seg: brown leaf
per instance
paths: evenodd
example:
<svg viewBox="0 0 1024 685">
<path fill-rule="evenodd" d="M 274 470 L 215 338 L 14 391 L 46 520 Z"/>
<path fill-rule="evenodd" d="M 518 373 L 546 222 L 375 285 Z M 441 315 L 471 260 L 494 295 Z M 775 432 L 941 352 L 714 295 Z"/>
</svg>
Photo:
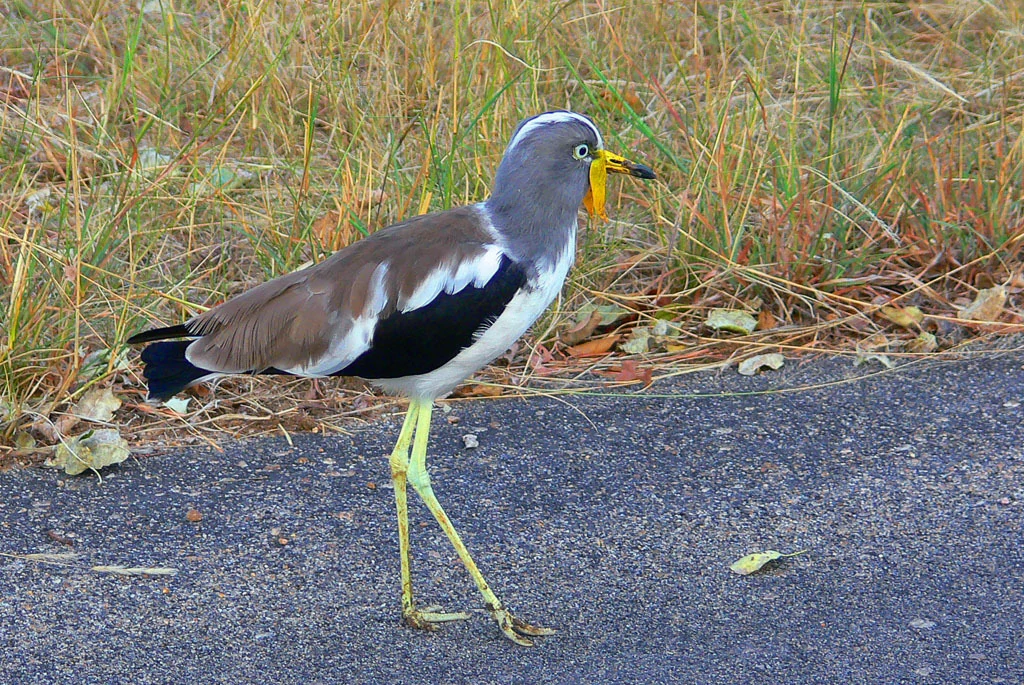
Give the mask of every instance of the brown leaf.
<svg viewBox="0 0 1024 685">
<path fill-rule="evenodd" d="M 81 419 L 79 416 L 71 414 L 64 414 L 59 416 L 54 423 L 54 428 L 58 436 L 67 436 L 77 425 Z"/>
<path fill-rule="evenodd" d="M 458 389 L 454 395 L 460 397 L 497 397 L 501 396 L 503 389 L 499 386 L 495 385 L 475 384 L 463 386 Z"/>
<path fill-rule="evenodd" d="M 625 360 L 617 372 L 611 377 L 618 382 L 630 382 L 641 381 L 646 385 L 650 385 L 652 381 L 652 369 L 649 367 L 640 367 L 635 360 Z"/>
<path fill-rule="evenodd" d="M 958 312 L 958 318 L 963 320 L 996 321 L 1003 312 L 1007 296 L 1005 288 L 1000 284 L 991 288 L 979 290 L 974 301 Z"/>
<path fill-rule="evenodd" d="M 340 211 L 331 210 L 314 222 L 311 229 L 314 236 L 324 248 L 335 251 L 347 246 L 352 240 L 352 226 L 347 222 L 342 222 Z"/>
<path fill-rule="evenodd" d="M 762 309 L 758 314 L 758 321 L 757 330 L 769 330 L 774 328 L 778 325 L 776 319 L 772 313 L 768 310 Z"/>
<path fill-rule="evenodd" d="M 600 324 L 602 319 L 602 313 L 597 310 L 593 310 L 588 319 L 582 321 L 568 330 L 560 332 L 558 336 L 560 342 L 567 346 L 574 346 L 590 337 Z"/>
<path fill-rule="evenodd" d="M 590 340 L 568 348 L 567 354 L 572 357 L 586 357 L 601 356 L 609 353 L 616 343 L 622 336 L 618 334 L 613 334 L 599 338 Z"/>
</svg>

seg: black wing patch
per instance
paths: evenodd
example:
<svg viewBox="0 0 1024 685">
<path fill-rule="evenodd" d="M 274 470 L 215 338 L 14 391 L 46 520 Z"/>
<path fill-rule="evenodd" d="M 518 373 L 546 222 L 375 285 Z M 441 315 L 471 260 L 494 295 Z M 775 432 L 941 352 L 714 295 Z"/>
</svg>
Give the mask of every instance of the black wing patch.
<svg viewBox="0 0 1024 685">
<path fill-rule="evenodd" d="M 383 379 L 425 374 L 439 368 L 472 344 L 475 334 L 487 329 L 501 314 L 511 300 L 527 281 L 526 269 L 503 255 L 500 264 L 494 276 L 482 287 L 469 286 L 453 294 L 443 292 L 426 306 L 407 312 L 396 312 L 379 321 L 375 329 L 370 348 L 347 366 L 332 375 L 357 376 L 370 379 Z"/>
</svg>

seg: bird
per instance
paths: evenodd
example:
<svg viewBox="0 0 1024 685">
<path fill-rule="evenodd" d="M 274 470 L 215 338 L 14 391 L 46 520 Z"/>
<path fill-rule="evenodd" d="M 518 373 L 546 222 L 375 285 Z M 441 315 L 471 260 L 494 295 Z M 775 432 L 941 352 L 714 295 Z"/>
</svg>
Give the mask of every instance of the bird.
<svg viewBox="0 0 1024 685">
<path fill-rule="evenodd" d="M 127 340 L 130 345 L 149 343 L 140 353 L 149 402 L 165 401 L 192 385 L 228 374 L 284 374 L 307 377 L 352 376 L 368 380 L 386 392 L 408 397 L 408 409 L 389 460 L 398 520 L 402 620 L 411 627 L 432 630 L 446 622 L 470 618 L 467 612 L 449 612 L 415 603 L 411 576 L 407 486 L 411 486 L 443 529 L 483 598 L 484 605 L 506 638 L 525 646 L 554 630 L 533 625 L 513 615 L 488 584 L 434 493 L 425 461 L 433 403 L 511 347 L 552 303 L 561 290 L 574 259 L 580 206 L 605 219 L 605 183 L 608 172 L 655 180 L 653 169 L 606 150 L 603 138 L 591 117 L 560 109 L 525 118 L 515 128 L 498 167 L 490 196 L 482 202 L 417 216 L 372 233 L 313 266 L 269 280 L 179 324 L 142 331 Z"/>
</svg>

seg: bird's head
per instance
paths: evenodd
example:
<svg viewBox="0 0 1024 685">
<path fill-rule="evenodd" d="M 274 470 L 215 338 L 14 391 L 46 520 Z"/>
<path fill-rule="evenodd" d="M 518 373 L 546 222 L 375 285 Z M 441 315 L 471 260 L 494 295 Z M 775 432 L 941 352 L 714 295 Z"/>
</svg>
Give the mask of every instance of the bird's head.
<svg viewBox="0 0 1024 685">
<path fill-rule="evenodd" d="M 608 173 L 626 174 L 643 179 L 655 179 L 655 173 L 647 166 L 635 163 L 605 149 L 603 138 L 591 119 L 583 115 L 567 111 L 553 111 L 531 117 L 519 123 L 506 150 L 496 176 L 494 195 L 521 201 L 552 204 L 552 211 L 567 206 L 573 210 L 583 203 L 591 214 L 606 218 L 604 209 L 606 177 Z"/>
</svg>

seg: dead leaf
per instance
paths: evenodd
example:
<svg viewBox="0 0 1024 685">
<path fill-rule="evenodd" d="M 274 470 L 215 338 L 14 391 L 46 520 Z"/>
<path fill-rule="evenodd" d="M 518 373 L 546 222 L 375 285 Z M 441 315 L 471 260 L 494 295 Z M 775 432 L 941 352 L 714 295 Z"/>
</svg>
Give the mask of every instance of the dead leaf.
<svg viewBox="0 0 1024 685">
<path fill-rule="evenodd" d="M 904 328 L 914 328 L 919 326 L 924 319 L 924 314 L 920 309 L 914 306 L 903 308 L 890 305 L 882 306 L 877 313 L 882 317 Z"/>
<path fill-rule="evenodd" d="M 892 341 L 884 333 L 874 333 L 857 342 L 857 350 L 860 352 L 870 350 L 888 350 Z"/>
<path fill-rule="evenodd" d="M 601 318 L 599 326 L 607 326 L 618 323 L 621 320 L 635 314 L 632 311 L 616 304 L 607 304 L 595 305 L 589 304 L 582 307 L 579 312 L 578 319 L 589 318 L 591 310 L 601 313 Z"/>
<path fill-rule="evenodd" d="M 651 329 L 644 326 L 639 326 L 632 329 L 627 339 L 619 345 L 620 351 L 627 354 L 644 354 L 649 350 L 651 334 Z"/>
<path fill-rule="evenodd" d="M 584 342 L 567 349 L 567 355 L 578 358 L 585 357 L 601 356 L 609 353 L 616 343 L 622 336 L 618 334 L 614 334 Z"/>
<path fill-rule="evenodd" d="M 780 558 L 791 557 L 806 553 L 809 550 L 802 550 L 796 553 L 784 554 L 774 550 L 767 550 L 767 551 L 749 554 L 739 559 L 729 567 L 734 572 L 741 575 L 748 575 L 757 571 L 769 562 Z"/>
<path fill-rule="evenodd" d="M 758 321 L 747 311 L 716 308 L 710 311 L 705 321 L 706 325 L 715 330 L 719 330 L 746 335 L 750 334 L 756 328 Z"/>
<path fill-rule="evenodd" d="M 111 573 L 119 575 L 135 576 L 152 575 L 177 575 L 177 568 L 153 567 L 129 567 L 118 565 L 99 565 L 91 567 L 92 571 L 104 573 Z"/>
<path fill-rule="evenodd" d="M 187 413 L 187 407 L 190 401 L 191 397 L 184 397 L 176 396 L 163 402 L 164 407 L 168 408 L 178 414 L 183 415 Z"/>
<path fill-rule="evenodd" d="M 610 377 L 614 380 L 618 382 L 628 383 L 640 381 L 647 385 L 652 384 L 652 367 L 640 367 L 635 360 L 625 360 L 618 369 L 612 369 L 608 372 L 602 374 Z"/>
<path fill-rule="evenodd" d="M 936 336 L 929 332 L 921 332 L 915 339 L 907 343 L 907 348 L 910 352 L 919 353 L 929 353 L 935 351 L 938 347 Z"/>
<path fill-rule="evenodd" d="M 336 210 L 330 210 L 311 225 L 311 231 L 319 243 L 326 249 L 333 251 L 341 249 L 349 245 L 353 239 L 352 224 L 342 221 L 341 213 Z"/>
<path fill-rule="evenodd" d="M 81 422 L 81 418 L 72 414 L 61 414 L 52 423 L 46 422 L 46 430 L 40 431 L 52 445 L 57 442 L 63 437 L 70 434 L 77 425 Z"/>
<path fill-rule="evenodd" d="M 602 319 L 602 314 L 596 310 L 591 310 L 589 317 L 580 320 L 570 329 L 560 332 L 558 337 L 561 342 L 567 346 L 573 346 L 585 340 L 590 337 L 600 324 Z"/>
<path fill-rule="evenodd" d="M 32 435 L 25 431 L 17 430 L 14 434 L 13 446 L 17 450 L 29 450 L 33 449 L 38 445 L 35 439 Z"/>
<path fill-rule="evenodd" d="M 785 358 L 780 353 L 769 353 L 767 354 L 759 354 L 744 360 L 738 365 L 738 371 L 741 375 L 752 376 L 758 373 L 766 367 L 776 371 L 783 366 L 785 362 Z"/>
<path fill-rule="evenodd" d="M 106 466 L 122 462 L 130 456 L 129 446 L 116 429 L 102 429 L 89 432 L 63 441 L 57 447 L 51 465 L 63 468 L 68 475 L 76 475 L 90 469 L 97 470 Z"/>
<path fill-rule="evenodd" d="M 500 397 L 503 391 L 502 387 L 497 385 L 483 384 L 473 384 L 460 387 L 456 392 L 457 397 Z"/>
<path fill-rule="evenodd" d="M 979 290 L 973 302 L 959 311 L 957 317 L 961 320 L 996 321 L 1003 312 L 1007 297 L 1006 288 L 1000 284 L 991 288 Z"/>
<path fill-rule="evenodd" d="M 757 330 L 763 331 L 773 329 L 778 325 L 775 317 L 770 311 L 765 309 L 760 311 L 758 314 Z"/>
<path fill-rule="evenodd" d="M 887 355 L 879 353 L 858 351 L 855 361 L 855 366 L 859 366 L 871 362 L 878 362 L 888 369 L 894 369 L 896 365 Z"/>
<path fill-rule="evenodd" d="M 96 388 L 87 392 L 72 409 L 71 413 L 79 418 L 102 423 L 108 423 L 112 420 L 114 413 L 122 405 L 121 400 L 116 397 L 110 388 Z"/>
</svg>

